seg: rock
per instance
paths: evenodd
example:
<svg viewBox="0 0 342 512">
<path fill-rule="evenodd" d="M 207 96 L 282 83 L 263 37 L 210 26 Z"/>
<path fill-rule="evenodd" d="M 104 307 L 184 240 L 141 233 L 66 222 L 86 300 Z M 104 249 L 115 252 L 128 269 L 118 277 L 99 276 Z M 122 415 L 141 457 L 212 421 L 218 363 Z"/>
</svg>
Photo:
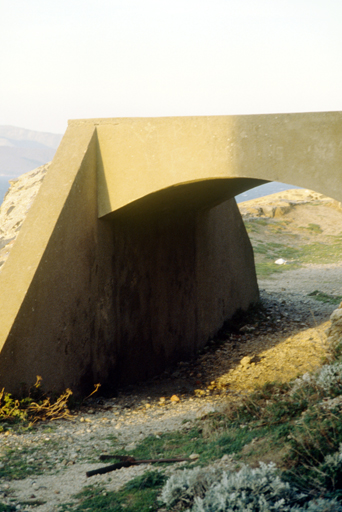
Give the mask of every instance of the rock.
<svg viewBox="0 0 342 512">
<path fill-rule="evenodd" d="M 250 365 L 251 361 L 252 358 L 248 356 L 246 356 L 241 359 L 240 364 L 242 367 L 246 367 Z"/>
<path fill-rule="evenodd" d="M 280 217 L 289 213 L 293 205 L 292 204 L 288 202 L 285 202 L 281 205 L 276 207 L 274 211 L 274 217 Z"/>
<path fill-rule="evenodd" d="M 272 218 L 275 216 L 275 212 L 276 208 L 273 206 L 267 205 L 262 207 L 262 211 L 264 216 Z"/>
<path fill-rule="evenodd" d="M 29 210 L 39 190 L 47 171 L 49 170 L 50 162 L 40 167 L 21 176 L 16 180 L 11 180 L 9 189 L 0 208 L 0 268 L 4 264 L 16 239 Z"/>
<path fill-rule="evenodd" d="M 280 265 L 288 264 L 287 263 L 287 261 L 285 259 L 281 258 L 277 259 L 275 262 L 275 264 Z"/>
<path fill-rule="evenodd" d="M 257 206 L 249 207 L 245 206 L 247 207 L 244 207 L 240 208 L 241 212 L 241 214 L 245 216 L 246 217 L 258 217 L 262 216 L 263 212 L 262 208 Z"/>
<path fill-rule="evenodd" d="M 327 336 L 327 343 L 332 344 L 340 342 L 342 338 L 342 303 L 341 303 L 338 308 L 334 310 L 330 317 L 331 324 L 330 326 L 325 332 Z"/>
<path fill-rule="evenodd" d="M 342 328 L 342 309 L 339 307 L 338 309 L 334 310 L 330 317 L 331 323 L 332 321 L 332 326 L 336 327 L 337 326 L 341 326 Z"/>
<path fill-rule="evenodd" d="M 133 451 L 135 450 L 137 445 L 135 445 L 137 444 L 133 442 L 131 443 L 126 446 L 125 447 L 125 451 Z"/>
<path fill-rule="evenodd" d="M 255 327 L 248 325 L 246 325 L 242 327 L 239 330 L 240 332 L 245 333 L 251 332 L 255 330 Z"/>
<path fill-rule="evenodd" d="M 232 459 L 231 455 L 226 454 L 222 456 L 221 461 L 223 462 L 227 462 L 231 460 Z"/>
<path fill-rule="evenodd" d="M 199 419 L 209 414 L 217 412 L 214 406 L 210 404 L 208 404 L 199 408 L 197 412 L 196 413 L 196 418 Z"/>
<path fill-rule="evenodd" d="M 176 402 L 174 403 L 180 402 L 180 400 L 178 396 L 176 395 L 172 395 L 170 399 L 171 402 Z"/>
</svg>

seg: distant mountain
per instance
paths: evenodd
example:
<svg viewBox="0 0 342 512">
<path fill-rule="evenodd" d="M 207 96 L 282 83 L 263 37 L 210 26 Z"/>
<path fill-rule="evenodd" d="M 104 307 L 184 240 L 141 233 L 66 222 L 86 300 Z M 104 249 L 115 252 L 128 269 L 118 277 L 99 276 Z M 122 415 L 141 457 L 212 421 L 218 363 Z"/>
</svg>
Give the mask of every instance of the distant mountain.
<svg viewBox="0 0 342 512">
<path fill-rule="evenodd" d="M 34 131 L 12 126 L 0 126 L 0 175 L 10 179 L 32 170 L 52 160 L 56 150 L 62 138 L 62 135 Z"/>
<path fill-rule="evenodd" d="M 262 197 L 279 192 L 282 192 L 286 190 L 293 189 L 299 189 L 300 187 L 288 184 L 277 182 L 269 182 L 265 184 L 251 189 L 250 189 L 243 193 L 235 197 L 237 203 L 239 203 Z"/>
</svg>

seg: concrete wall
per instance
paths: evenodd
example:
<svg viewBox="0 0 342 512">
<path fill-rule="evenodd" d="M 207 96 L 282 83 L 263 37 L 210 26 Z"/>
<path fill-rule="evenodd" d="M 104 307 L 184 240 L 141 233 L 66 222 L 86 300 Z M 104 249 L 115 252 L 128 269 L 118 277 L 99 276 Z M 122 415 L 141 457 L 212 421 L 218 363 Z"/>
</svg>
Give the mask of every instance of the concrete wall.
<svg viewBox="0 0 342 512">
<path fill-rule="evenodd" d="M 88 126 L 81 130 L 69 129 L 66 134 L 38 195 L 26 219 L 0 276 L 0 288 L 7 291 L 2 297 L 0 312 L 0 333 L 1 337 L 0 370 L 1 385 L 12 391 L 19 391 L 21 383 L 31 385 L 37 375 L 42 375 L 47 389 L 79 386 L 79 380 L 85 367 L 92 363 L 92 334 L 94 330 L 93 299 L 96 283 L 92 278 L 95 271 L 94 266 L 97 262 L 98 245 L 96 183 L 96 135 L 93 127 Z"/>
<path fill-rule="evenodd" d="M 252 249 L 238 210 L 234 200 L 230 200 L 208 211 L 168 211 L 167 215 L 160 212 L 146 213 L 140 216 L 121 212 L 120 216 L 114 215 L 109 219 L 114 238 L 114 253 L 112 261 L 113 281 L 113 307 L 114 329 L 112 337 L 120 364 L 113 371 L 112 377 L 114 382 L 127 383 L 144 379 L 158 373 L 170 363 L 193 356 L 238 308 L 247 309 L 250 303 L 259 299 L 255 273 Z"/>
<path fill-rule="evenodd" d="M 34 383 L 38 374 L 42 376 L 45 389 L 61 391 L 69 387 L 77 394 L 89 393 L 97 382 L 101 382 L 103 392 L 112 392 L 119 385 L 135 382 L 160 372 L 169 364 L 180 358 L 191 357 L 237 308 L 245 308 L 259 298 L 250 243 L 234 200 L 229 200 L 211 209 L 203 200 L 203 192 L 195 188 L 185 194 L 191 201 L 185 200 L 183 187 L 175 188 L 161 204 L 149 195 L 144 201 L 98 219 L 97 181 L 98 143 L 94 127 L 90 124 L 79 126 L 71 125 L 65 136 L 0 276 L 0 287 L 8 292 L 2 296 L 0 312 L 1 345 L 0 362 L 0 385 L 13 392 L 20 392 L 23 382 L 27 388 Z"/>
<path fill-rule="evenodd" d="M 161 371 L 167 364 L 194 354 L 238 308 L 246 309 L 258 296 L 252 250 L 233 196 L 266 180 L 277 180 L 311 188 L 341 200 L 342 113 L 189 118 L 89 120 L 71 122 L 0 276 L 0 386 L 18 393 L 22 383 L 33 384 L 37 375 L 41 375 L 46 389 L 61 391 L 68 387 L 80 394 L 91 392 L 94 383 L 101 382 L 103 391 L 110 392 L 119 385 L 138 381 Z"/>
</svg>

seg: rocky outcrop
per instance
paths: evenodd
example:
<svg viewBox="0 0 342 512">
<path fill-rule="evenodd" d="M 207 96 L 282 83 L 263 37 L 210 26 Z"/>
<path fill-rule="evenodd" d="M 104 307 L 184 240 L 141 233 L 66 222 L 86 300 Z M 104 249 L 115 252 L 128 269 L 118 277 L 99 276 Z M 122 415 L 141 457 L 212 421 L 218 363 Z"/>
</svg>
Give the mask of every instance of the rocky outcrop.
<svg viewBox="0 0 342 512">
<path fill-rule="evenodd" d="M 340 211 L 342 211 L 341 203 L 322 194 L 310 190 L 298 189 L 292 189 L 279 193 L 277 193 L 253 200 L 243 202 L 238 205 L 241 215 L 245 218 L 253 218 L 260 217 L 277 218 L 287 214 L 294 208 L 298 206 L 304 205 L 318 201 L 320 205 L 328 206 Z"/>
<path fill-rule="evenodd" d="M 10 181 L 10 187 L 0 208 L 0 273 L 5 262 L 16 239 L 28 212 L 39 190 L 50 164 L 51 163 L 47 163 L 34 170 L 20 176 L 18 179 Z"/>
<path fill-rule="evenodd" d="M 338 308 L 334 310 L 330 318 L 331 326 L 327 329 L 326 334 L 328 343 L 334 345 L 342 341 L 342 301 Z"/>
</svg>

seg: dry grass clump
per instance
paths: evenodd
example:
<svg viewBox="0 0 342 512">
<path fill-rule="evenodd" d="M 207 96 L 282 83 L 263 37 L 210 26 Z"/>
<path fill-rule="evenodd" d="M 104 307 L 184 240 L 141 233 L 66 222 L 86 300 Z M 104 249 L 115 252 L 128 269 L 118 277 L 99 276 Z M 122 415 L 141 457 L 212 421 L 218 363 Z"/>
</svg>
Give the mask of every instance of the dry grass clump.
<svg viewBox="0 0 342 512">
<path fill-rule="evenodd" d="M 42 377 L 38 376 L 36 382 L 29 390 L 28 395 L 23 398 L 14 398 L 11 393 L 6 393 L 4 387 L 0 392 L 0 423 L 16 423 L 20 422 L 26 424 L 32 425 L 40 421 L 49 421 L 63 418 L 67 419 L 71 417 L 68 405 L 72 394 L 72 390 L 68 389 L 62 394 L 56 398 L 45 395 L 41 389 Z M 5 429 L 0 425 L 0 432 Z"/>
</svg>

